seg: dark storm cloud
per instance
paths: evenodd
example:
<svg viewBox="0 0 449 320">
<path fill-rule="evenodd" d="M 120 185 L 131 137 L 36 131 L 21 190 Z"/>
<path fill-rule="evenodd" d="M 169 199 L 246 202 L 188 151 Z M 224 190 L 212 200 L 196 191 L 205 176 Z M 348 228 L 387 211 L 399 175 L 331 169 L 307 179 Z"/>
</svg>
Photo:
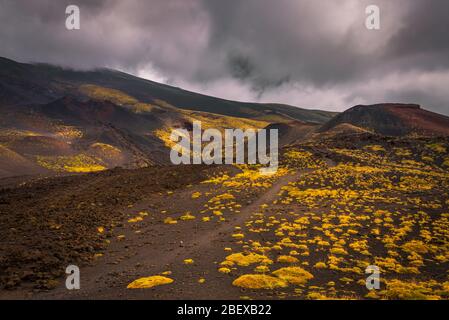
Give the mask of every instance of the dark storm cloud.
<svg viewBox="0 0 449 320">
<path fill-rule="evenodd" d="M 449 29 L 449 2 L 444 0 L 369 0 L 310 1 L 305 0 L 149 0 L 50 1 L 0 0 L 0 55 L 23 61 L 49 62 L 77 68 L 113 67 L 207 93 L 242 100 L 249 99 L 288 103 L 300 106 L 340 110 L 357 103 L 373 103 L 385 101 L 419 102 L 430 109 L 449 114 L 449 95 L 445 87 L 449 82 L 449 42 L 446 34 Z M 65 6 L 76 3 L 81 9 L 81 31 L 67 31 L 65 27 Z M 370 31 L 365 28 L 365 6 L 376 3 L 381 9 L 381 31 Z"/>
<path fill-rule="evenodd" d="M 281 0 L 275 2 L 268 0 L 249 0 L 247 1 L 234 1 L 232 8 L 223 1 L 205 1 L 213 18 L 211 43 L 213 47 L 231 56 L 238 56 L 247 60 L 253 67 L 251 78 L 255 81 L 276 84 L 286 77 L 296 80 L 305 80 L 320 84 L 349 77 L 363 57 L 354 60 L 355 53 L 349 48 L 351 40 L 338 30 L 333 30 L 332 22 L 325 21 L 333 17 L 325 9 L 336 9 L 335 5 L 324 5 L 321 13 L 318 6 L 305 2 Z M 232 71 L 234 60 L 229 60 L 229 67 Z M 319 19 L 320 13 L 324 19 Z"/>
<path fill-rule="evenodd" d="M 425 57 L 434 57 L 426 61 L 422 61 L 424 66 L 449 67 L 449 43 L 448 39 L 449 21 L 449 1 L 445 0 L 434 0 L 432 1 L 416 1 L 414 5 L 409 11 L 405 19 L 406 22 L 404 26 L 391 40 L 391 46 L 386 50 L 387 54 L 394 56 Z M 416 67 L 421 67 L 421 64 L 417 64 Z"/>
<path fill-rule="evenodd" d="M 169 73 L 176 71 L 185 76 L 190 65 L 187 60 L 184 65 L 182 59 L 201 55 L 197 48 L 204 18 L 196 1 L 187 0 L 183 1 L 164 0 L 154 1 L 121 1 L 117 0 L 101 1 L 46 1 L 0 0 L 0 40 L 2 40 L 1 54 L 17 59 L 29 61 L 45 61 L 74 67 L 87 68 L 99 66 L 113 66 L 131 70 L 150 62 Z M 69 4 L 77 4 L 81 9 L 81 31 L 68 31 L 65 27 L 65 7 Z"/>
</svg>

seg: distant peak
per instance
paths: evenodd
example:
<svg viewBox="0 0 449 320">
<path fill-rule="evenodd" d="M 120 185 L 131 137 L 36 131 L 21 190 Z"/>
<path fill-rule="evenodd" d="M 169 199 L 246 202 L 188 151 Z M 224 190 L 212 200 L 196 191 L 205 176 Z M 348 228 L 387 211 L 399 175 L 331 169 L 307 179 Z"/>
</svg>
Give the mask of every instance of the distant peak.
<svg viewBox="0 0 449 320">
<path fill-rule="evenodd" d="M 364 105 L 357 105 L 352 108 L 351 109 L 372 108 L 398 108 L 417 109 L 421 109 L 421 106 L 418 104 L 397 103 L 396 103 L 378 103 L 380 104 Z"/>
</svg>

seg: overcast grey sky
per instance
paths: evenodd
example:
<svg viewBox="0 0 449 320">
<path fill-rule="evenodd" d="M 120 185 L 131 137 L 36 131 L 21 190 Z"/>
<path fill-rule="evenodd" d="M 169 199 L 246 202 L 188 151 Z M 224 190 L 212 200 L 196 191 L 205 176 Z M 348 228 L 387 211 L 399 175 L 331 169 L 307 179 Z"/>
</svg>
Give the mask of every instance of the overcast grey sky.
<svg viewBox="0 0 449 320">
<path fill-rule="evenodd" d="M 316 108 L 339 111 L 360 103 L 368 104 L 383 102 L 413 102 L 440 113 L 449 114 L 449 1 L 445 0 L 240 0 L 95 0 L 88 1 L 24 0 L 0 0 L 0 55 L 23 62 L 46 62 L 83 69 L 98 67 L 116 68 L 136 75 L 203 93 L 236 100 L 286 103 L 307 108 Z M 65 7 L 69 4 L 79 5 L 81 12 L 81 30 L 69 31 L 65 28 Z M 374 31 L 365 28 L 365 7 L 371 3 L 381 8 L 381 29 Z"/>
</svg>

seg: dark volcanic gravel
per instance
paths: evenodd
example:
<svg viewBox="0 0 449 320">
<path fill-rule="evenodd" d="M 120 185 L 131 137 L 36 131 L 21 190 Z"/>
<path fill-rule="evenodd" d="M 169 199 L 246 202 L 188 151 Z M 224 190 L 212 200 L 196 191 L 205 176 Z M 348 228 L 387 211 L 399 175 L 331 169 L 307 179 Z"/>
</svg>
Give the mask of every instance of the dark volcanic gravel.
<svg viewBox="0 0 449 320">
<path fill-rule="evenodd" d="M 25 183 L 19 187 L 0 190 L 0 288 L 6 289 L 16 287 L 24 283 L 34 283 L 35 289 L 48 289 L 57 285 L 53 279 L 60 277 L 64 272 L 63 267 L 70 263 L 88 263 L 94 254 L 104 248 L 113 228 L 119 226 L 124 217 L 124 208 L 157 192 L 181 188 L 189 184 L 198 183 L 214 172 L 220 167 L 202 166 L 156 166 L 148 168 L 134 170 L 116 169 L 98 173 L 44 179 Z M 96 229 L 102 225 L 106 231 L 101 234 Z"/>
</svg>

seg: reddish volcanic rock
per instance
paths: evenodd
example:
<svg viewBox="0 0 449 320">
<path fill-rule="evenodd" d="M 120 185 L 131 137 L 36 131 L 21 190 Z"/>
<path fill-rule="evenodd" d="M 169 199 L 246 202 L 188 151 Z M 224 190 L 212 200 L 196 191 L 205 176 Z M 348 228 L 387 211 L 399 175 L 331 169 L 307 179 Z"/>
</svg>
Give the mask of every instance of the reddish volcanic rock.
<svg viewBox="0 0 449 320">
<path fill-rule="evenodd" d="M 358 105 L 336 116 L 320 128 L 321 133 L 327 131 L 341 124 L 346 123 L 371 131 L 378 134 L 393 136 L 401 136 L 409 134 L 416 134 L 430 136 L 445 136 L 449 135 L 449 117 L 422 109 L 419 105 L 413 104 L 402 104 L 384 103 L 386 104 L 366 105 Z"/>
</svg>

